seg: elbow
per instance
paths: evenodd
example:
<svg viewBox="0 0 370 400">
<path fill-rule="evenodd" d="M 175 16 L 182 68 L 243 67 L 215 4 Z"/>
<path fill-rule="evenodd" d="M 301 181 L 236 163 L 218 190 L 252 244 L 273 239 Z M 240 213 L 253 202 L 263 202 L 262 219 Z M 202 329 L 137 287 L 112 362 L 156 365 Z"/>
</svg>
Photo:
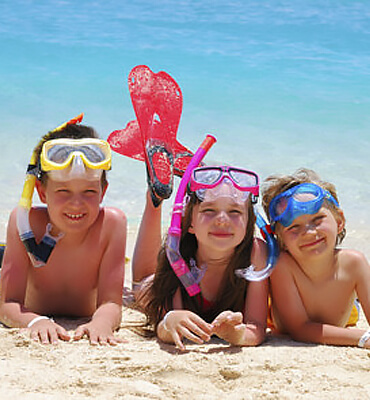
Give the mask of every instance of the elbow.
<svg viewBox="0 0 370 400">
<path fill-rule="evenodd" d="M 241 346 L 251 346 L 249 347 L 257 346 L 261 345 L 265 340 L 266 336 L 266 329 L 262 325 L 256 324 L 248 324 L 246 327 L 244 340 L 241 344 Z"/>
</svg>

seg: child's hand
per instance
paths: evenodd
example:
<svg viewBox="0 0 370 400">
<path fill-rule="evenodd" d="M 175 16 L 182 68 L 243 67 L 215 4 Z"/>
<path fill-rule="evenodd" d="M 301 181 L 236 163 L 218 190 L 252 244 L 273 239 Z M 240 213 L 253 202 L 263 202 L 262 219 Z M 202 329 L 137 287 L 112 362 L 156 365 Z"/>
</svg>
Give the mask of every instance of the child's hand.
<svg viewBox="0 0 370 400">
<path fill-rule="evenodd" d="M 74 341 L 80 340 L 85 334 L 89 337 L 90 345 L 105 345 L 109 344 L 113 346 L 117 345 L 119 343 L 123 343 L 124 341 L 123 339 L 115 337 L 112 330 L 106 323 L 94 321 L 90 321 L 89 323 L 83 324 L 77 328 L 73 337 Z"/>
<path fill-rule="evenodd" d="M 70 341 L 71 337 L 67 331 L 61 326 L 56 323 L 51 319 L 42 319 L 33 324 L 30 328 L 26 328 L 29 330 L 31 339 L 35 341 L 39 341 L 43 344 L 57 344 L 59 338 L 65 341 Z"/>
<path fill-rule="evenodd" d="M 232 344 L 237 345 L 241 343 L 243 339 L 245 334 L 246 324 L 243 323 L 243 316 L 241 312 L 234 312 L 229 310 L 221 313 L 215 318 L 211 325 L 213 328 L 212 333 Z"/>
<path fill-rule="evenodd" d="M 211 336 L 211 326 L 193 312 L 185 310 L 173 310 L 168 312 L 162 322 L 162 326 L 164 331 L 171 336 L 173 341 L 178 348 L 185 351 L 185 347 L 181 339 L 184 337 L 196 343 L 201 344 L 205 341 L 209 341 Z"/>
</svg>

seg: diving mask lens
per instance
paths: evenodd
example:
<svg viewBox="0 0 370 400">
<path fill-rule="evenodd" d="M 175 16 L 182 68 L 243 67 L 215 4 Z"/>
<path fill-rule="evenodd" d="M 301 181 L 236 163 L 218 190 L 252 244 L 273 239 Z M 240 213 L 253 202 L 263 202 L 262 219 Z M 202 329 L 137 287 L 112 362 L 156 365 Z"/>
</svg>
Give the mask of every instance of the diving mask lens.
<svg viewBox="0 0 370 400">
<path fill-rule="evenodd" d="M 228 196 L 233 198 L 238 202 L 244 202 L 248 197 L 250 192 L 254 195 L 253 200 L 257 197 L 259 192 L 258 177 L 255 173 L 247 170 L 224 166 L 222 167 L 202 167 L 196 168 L 193 172 L 190 184 L 190 190 L 195 192 L 198 198 L 203 201 L 207 198 L 210 200 L 219 197 L 224 197 Z"/>
</svg>

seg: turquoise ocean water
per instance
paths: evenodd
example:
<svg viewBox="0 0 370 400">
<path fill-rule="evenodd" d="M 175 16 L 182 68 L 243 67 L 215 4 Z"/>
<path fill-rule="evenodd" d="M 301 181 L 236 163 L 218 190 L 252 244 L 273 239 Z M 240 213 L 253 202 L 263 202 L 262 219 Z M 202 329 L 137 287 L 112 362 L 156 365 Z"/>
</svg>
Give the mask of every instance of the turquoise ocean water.
<svg viewBox="0 0 370 400">
<path fill-rule="evenodd" d="M 42 134 L 81 112 L 85 112 L 85 123 L 94 126 L 105 139 L 112 130 L 123 128 L 134 116 L 126 83 L 129 71 L 136 65 L 145 64 L 155 71 L 164 70 L 173 76 L 182 88 L 184 100 L 183 112 L 178 134 L 179 141 L 195 150 L 207 133 L 213 133 L 219 140 L 207 156 L 207 162 L 222 162 L 247 167 L 259 173 L 262 179 L 272 173 L 289 173 L 302 166 L 313 168 L 325 178 L 336 184 L 347 221 L 348 237 L 343 244 L 365 251 L 370 259 L 370 177 L 370 3 L 366 1 L 283 1 L 186 1 L 159 0 L 123 1 L 14 0 L 0 2 L 0 132 L 1 146 L 0 169 L 0 240 L 4 240 L 8 214 L 18 201 L 22 188 L 25 170 L 33 147 Z M 111 183 L 104 203 L 126 210 L 131 230 L 136 228 L 144 203 L 145 185 L 145 169 L 142 163 L 115 154 L 113 169 L 108 176 Z M 168 217 L 170 208 L 167 203 L 164 214 Z"/>
</svg>

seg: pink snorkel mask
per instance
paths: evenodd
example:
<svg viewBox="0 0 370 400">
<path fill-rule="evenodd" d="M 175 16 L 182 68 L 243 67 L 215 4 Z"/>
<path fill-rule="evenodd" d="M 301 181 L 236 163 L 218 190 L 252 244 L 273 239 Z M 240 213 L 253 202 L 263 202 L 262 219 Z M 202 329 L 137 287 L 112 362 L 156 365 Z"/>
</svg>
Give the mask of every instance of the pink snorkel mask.
<svg viewBox="0 0 370 400">
<path fill-rule="evenodd" d="M 217 140 L 211 136 L 207 137 L 193 157 L 183 177 L 178 190 L 173 208 L 173 212 L 167 240 L 166 253 L 172 268 L 190 296 L 196 295 L 201 292 L 199 283 L 205 271 L 203 267 L 199 268 L 195 266 L 190 270 L 180 253 L 181 219 L 184 206 L 184 200 L 187 185 L 194 192 L 200 201 L 211 201 L 218 197 L 231 197 L 236 203 L 244 203 L 250 194 L 252 203 L 256 203 L 259 192 L 259 179 L 256 173 L 243 169 L 225 166 L 211 166 L 197 167 L 209 149 Z M 268 257 L 264 270 L 256 271 L 253 265 L 235 271 L 236 276 L 252 281 L 261 281 L 270 275 L 276 262 L 278 251 L 277 243 L 270 228 L 259 213 L 255 205 L 256 223 L 267 243 L 268 249 Z"/>
<path fill-rule="evenodd" d="M 201 201 L 211 201 L 220 197 L 228 197 L 237 203 L 243 204 L 248 198 L 251 193 L 252 197 L 252 203 L 256 203 L 259 192 L 259 179 L 256 173 L 244 169 L 226 166 L 205 166 L 203 167 L 195 168 L 192 173 L 189 187 L 191 191 L 196 193 L 197 198 Z"/>
</svg>

